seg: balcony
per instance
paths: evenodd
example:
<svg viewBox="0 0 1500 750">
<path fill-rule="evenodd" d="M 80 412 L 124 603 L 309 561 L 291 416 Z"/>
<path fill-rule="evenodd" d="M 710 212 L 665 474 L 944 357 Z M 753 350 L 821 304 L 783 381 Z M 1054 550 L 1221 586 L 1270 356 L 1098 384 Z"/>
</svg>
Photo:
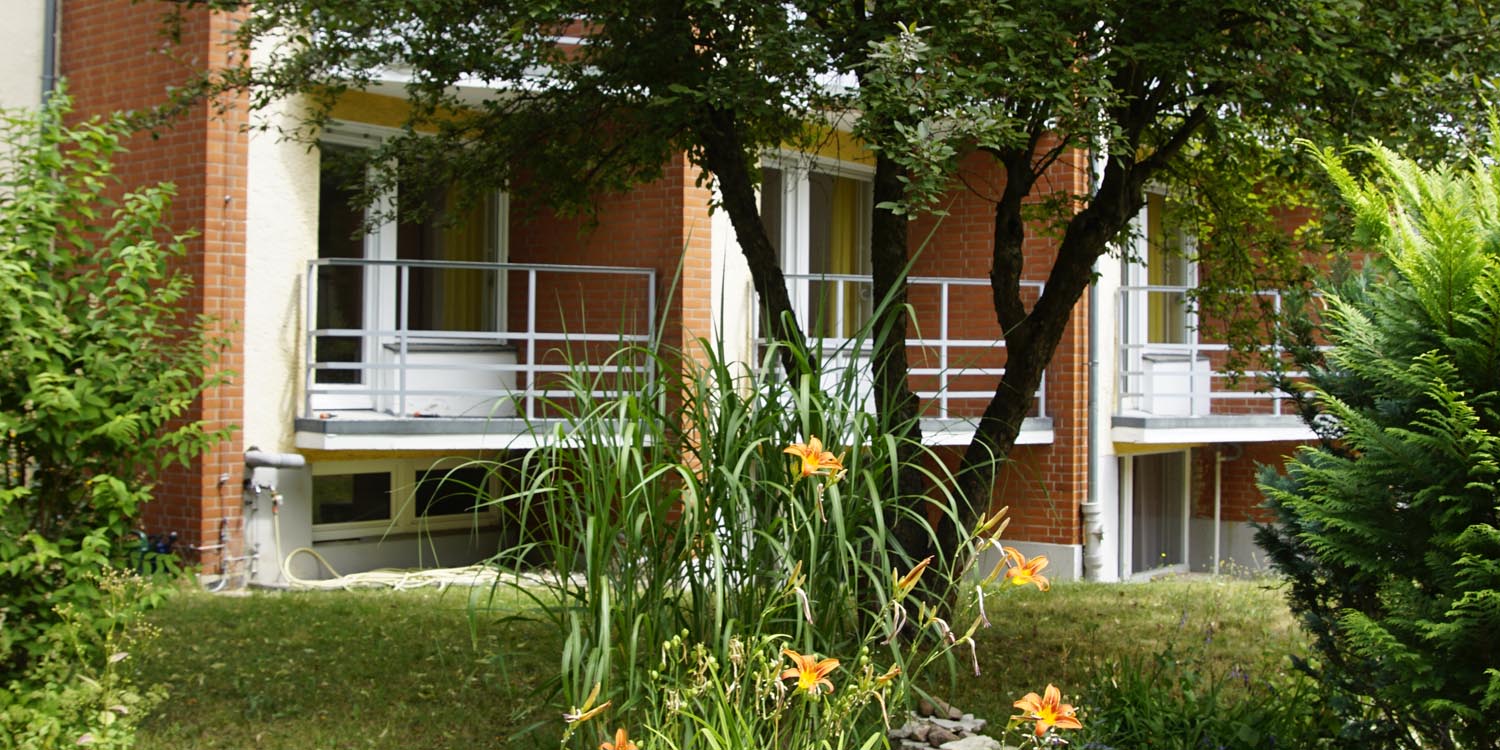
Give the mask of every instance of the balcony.
<svg viewBox="0 0 1500 750">
<path fill-rule="evenodd" d="M 1268 370 L 1232 371 L 1228 366 L 1230 351 L 1228 344 L 1204 336 L 1205 329 L 1186 303 L 1192 287 L 1151 285 L 1121 287 L 1117 301 L 1118 375 L 1112 437 L 1116 442 L 1146 444 L 1306 440 L 1314 437 L 1298 417 L 1285 394 L 1271 389 Z M 1280 292 L 1259 292 L 1257 302 L 1279 313 L 1283 302 Z M 1263 352 L 1275 358 L 1282 355 L 1276 349 Z"/>
<path fill-rule="evenodd" d="M 967 444 L 1005 369 L 1005 344 L 993 311 L 989 279 L 938 277 L 908 277 L 908 302 L 912 310 L 907 349 L 910 385 L 922 403 L 921 418 L 924 442 L 934 445 Z M 874 309 L 872 282 L 868 275 L 790 274 L 786 276 L 795 305 L 800 309 L 814 311 L 802 321 L 809 331 L 810 344 L 824 353 L 822 377 L 827 391 L 853 367 L 856 397 L 867 411 L 874 410 L 870 339 L 856 336 Z M 1045 412 L 1046 386 L 1045 378 L 1035 397 L 1033 411 L 1025 421 L 1017 444 L 1052 443 L 1052 422 Z M 1041 282 L 1022 284 L 1028 306 L 1041 294 Z"/>
<path fill-rule="evenodd" d="M 347 259 L 310 261 L 306 277 L 304 399 L 295 427 L 298 448 L 333 450 L 473 450 L 529 447 L 562 419 L 574 393 L 567 380 L 575 376 L 587 377 L 596 398 L 636 392 L 654 379 L 653 360 L 643 352 L 656 335 L 656 281 L 654 269 L 504 263 Z"/>
</svg>

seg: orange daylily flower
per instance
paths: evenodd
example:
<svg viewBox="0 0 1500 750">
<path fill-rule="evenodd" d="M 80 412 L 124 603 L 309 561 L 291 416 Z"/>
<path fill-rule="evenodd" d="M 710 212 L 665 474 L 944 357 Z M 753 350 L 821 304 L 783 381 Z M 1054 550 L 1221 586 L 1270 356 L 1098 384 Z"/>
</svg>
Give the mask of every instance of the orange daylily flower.
<svg viewBox="0 0 1500 750">
<path fill-rule="evenodd" d="M 638 746 L 629 739 L 627 730 L 624 728 L 618 728 L 613 742 L 608 741 L 601 743 L 600 750 L 639 750 Z"/>
<path fill-rule="evenodd" d="M 921 561 L 903 577 L 897 577 L 893 569 L 894 593 L 898 596 L 904 595 L 914 587 L 933 560 L 933 556 L 928 556 Z"/>
<path fill-rule="evenodd" d="M 800 479 L 815 475 L 824 475 L 836 479 L 842 476 L 844 469 L 841 459 L 825 449 L 820 439 L 812 435 L 806 444 L 794 443 L 783 450 L 785 454 L 796 456 L 800 459 Z"/>
<path fill-rule="evenodd" d="M 1006 546 L 1004 550 L 1009 566 L 1003 575 L 1007 581 L 1014 585 L 1022 586 L 1028 584 L 1035 584 L 1040 590 L 1045 591 L 1050 590 L 1050 583 L 1045 576 L 1040 575 L 1040 571 L 1047 567 L 1049 560 L 1043 555 L 1037 555 L 1029 560 L 1015 548 Z"/>
<path fill-rule="evenodd" d="M 834 686 L 826 676 L 841 664 L 838 659 L 829 658 L 819 661 L 815 655 L 803 655 L 791 649 L 783 649 L 782 653 L 791 659 L 795 666 L 785 670 L 779 675 L 779 679 L 797 679 L 796 689 L 815 696 L 823 692 L 833 692 Z"/>
<path fill-rule="evenodd" d="M 1074 716 L 1074 706 L 1061 703 L 1060 691 L 1053 685 L 1049 683 L 1045 690 L 1044 696 L 1040 697 L 1035 693 L 1029 693 L 1014 703 L 1014 707 L 1021 709 L 1024 713 L 1016 718 L 1036 721 L 1035 735 L 1039 737 L 1045 735 L 1050 728 L 1065 729 L 1081 729 L 1083 724 Z"/>
<path fill-rule="evenodd" d="M 893 665 L 888 671 L 874 679 L 877 686 L 882 686 L 892 681 L 902 673 L 901 668 L 897 665 Z"/>
</svg>

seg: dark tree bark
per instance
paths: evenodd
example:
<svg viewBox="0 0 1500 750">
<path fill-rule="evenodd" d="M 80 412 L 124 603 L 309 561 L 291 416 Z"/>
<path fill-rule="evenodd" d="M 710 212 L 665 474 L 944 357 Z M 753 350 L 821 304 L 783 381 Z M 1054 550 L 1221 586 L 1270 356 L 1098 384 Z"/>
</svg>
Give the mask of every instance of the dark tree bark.
<svg viewBox="0 0 1500 750">
<path fill-rule="evenodd" d="M 909 219 L 888 210 L 877 208 L 873 210 L 871 258 L 873 293 L 877 314 L 872 324 L 874 343 L 873 361 L 875 402 L 878 422 L 896 438 L 898 469 L 893 484 L 894 494 L 908 503 L 921 501 L 927 489 L 922 474 L 914 469 L 922 454 L 918 399 L 910 387 L 907 351 L 909 321 L 905 275 L 909 260 Z M 888 520 L 889 528 L 903 550 L 918 560 L 933 552 L 929 535 L 898 508 L 896 515 Z M 904 191 L 901 168 L 884 154 L 878 154 L 872 191 L 874 204 L 901 201 Z"/>
<path fill-rule="evenodd" d="M 1068 220 L 1042 294 L 1030 311 L 1026 310 L 1020 283 L 1025 258 L 1023 248 L 1026 233 L 1021 203 L 1051 159 L 1043 159 L 1039 168 L 1035 149 L 1043 133 L 1037 128 L 1027 148 L 995 153 L 1006 173 L 1007 183 L 996 210 L 991 278 L 994 308 L 1007 350 L 1005 371 L 960 463 L 957 490 L 962 503 L 959 524 L 972 525 L 981 513 L 987 512 L 1000 461 L 1013 451 L 1022 424 L 1076 306 L 1093 277 L 1093 265 L 1145 204 L 1145 184 L 1172 159 L 1207 118 L 1202 108 L 1191 111 L 1150 156 L 1137 162 L 1131 149 L 1121 149 L 1124 155 L 1111 155 L 1089 204 Z M 1136 142 L 1152 113 L 1138 108 L 1116 113 L 1128 143 Z M 939 548 L 953 549 L 962 529 L 946 516 L 938 526 Z"/>
</svg>

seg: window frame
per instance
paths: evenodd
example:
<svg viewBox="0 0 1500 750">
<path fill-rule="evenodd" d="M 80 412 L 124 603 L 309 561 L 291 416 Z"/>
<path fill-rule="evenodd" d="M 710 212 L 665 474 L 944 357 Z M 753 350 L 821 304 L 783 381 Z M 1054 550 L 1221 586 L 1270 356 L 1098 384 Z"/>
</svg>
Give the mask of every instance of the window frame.
<svg viewBox="0 0 1500 750">
<path fill-rule="evenodd" d="M 389 337 L 368 333 L 363 337 L 360 381 L 352 384 L 319 383 L 310 403 L 311 410 L 375 409 L 377 399 L 369 394 L 370 388 L 379 386 L 369 379 L 379 371 L 381 348 Z M 370 266 L 365 269 L 361 331 L 393 331 L 397 329 L 399 311 L 393 303 L 388 304 L 385 298 L 398 299 L 398 272 L 394 266 Z M 379 196 L 373 208 L 383 218 L 378 225 L 366 227 L 363 242 L 365 260 L 394 261 L 399 258 L 399 217 L 395 215 L 400 195 L 393 192 Z M 329 123 L 319 135 L 318 142 L 339 147 L 369 149 L 378 147 L 383 141 L 401 134 L 400 130 L 362 123 L 336 120 Z M 493 224 L 493 262 L 503 264 L 510 262 L 510 217 L 509 192 L 495 188 L 484 202 L 485 211 Z M 509 294 L 508 271 L 497 271 L 492 291 L 496 332 L 502 337 L 509 328 Z M 319 215 L 315 220 L 314 258 L 323 258 L 321 243 L 316 237 L 316 227 L 322 222 Z M 318 157 L 320 181 L 324 156 L 320 150 Z M 316 353 L 309 350 L 306 355 L 310 362 Z"/>
<path fill-rule="evenodd" d="M 779 237 L 772 238 L 780 245 L 780 262 L 785 273 L 806 276 L 811 275 L 811 195 L 809 175 L 814 174 L 850 179 L 861 183 L 861 195 L 857 196 L 858 213 L 856 217 L 856 257 L 868 262 L 868 256 L 859 256 L 859 251 L 868 248 L 873 220 L 873 208 L 868 191 L 873 190 L 874 165 L 788 151 L 777 151 L 762 155 L 761 167 L 779 170 L 782 175 Z M 806 323 L 812 320 L 814 299 L 811 279 L 803 278 L 788 280 L 788 291 L 793 309 L 800 320 Z"/>
<path fill-rule="evenodd" d="M 500 522 L 501 514 L 498 506 L 456 514 L 433 516 L 417 516 L 415 493 L 417 477 L 426 472 L 463 468 L 473 464 L 474 459 L 448 457 L 442 458 L 377 459 L 315 462 L 310 466 L 312 478 L 308 507 L 308 515 L 312 539 L 315 543 L 371 537 L 471 529 Z M 390 478 L 390 518 L 381 520 L 315 524 L 311 520 L 317 500 L 316 477 L 350 474 L 388 474 Z M 490 474 L 486 489 L 492 498 L 499 494 L 498 477 Z"/>
</svg>

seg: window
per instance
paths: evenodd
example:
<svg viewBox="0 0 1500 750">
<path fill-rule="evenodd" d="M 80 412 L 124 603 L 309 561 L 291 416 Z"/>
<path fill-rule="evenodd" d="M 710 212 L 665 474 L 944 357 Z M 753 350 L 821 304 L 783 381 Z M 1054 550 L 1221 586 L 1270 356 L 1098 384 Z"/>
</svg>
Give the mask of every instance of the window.
<svg viewBox="0 0 1500 750">
<path fill-rule="evenodd" d="M 486 504 L 500 494 L 498 478 L 484 466 L 473 466 L 457 460 L 436 462 L 397 459 L 393 460 L 318 463 L 312 467 L 312 506 L 313 540 L 325 541 L 375 535 L 461 529 L 498 523 L 499 512 Z"/>
<path fill-rule="evenodd" d="M 500 258 L 500 211 L 496 201 L 474 200 L 468 206 L 462 202 L 459 187 L 421 191 L 405 188 L 399 190 L 403 217 L 414 207 L 424 217 L 419 221 L 402 220 L 397 227 L 396 257 L 401 260 L 480 262 L 498 262 Z M 498 322 L 502 316 L 499 295 L 503 287 L 496 271 L 412 267 L 408 281 L 411 300 L 407 310 L 407 330 L 419 331 L 501 332 Z M 408 206 L 406 202 L 419 202 L 419 207 Z"/>
<path fill-rule="evenodd" d="M 1188 518 L 1190 483 L 1189 452 L 1175 452 L 1122 458 L 1128 465 L 1122 480 L 1125 492 L 1122 498 L 1123 514 L 1129 533 L 1122 550 L 1130 574 L 1138 575 L 1167 570 L 1186 570 L 1188 539 Z"/>
<path fill-rule="evenodd" d="M 792 282 L 790 286 L 795 310 L 812 336 L 850 338 L 870 319 L 873 309 L 869 254 L 871 191 L 868 169 L 855 164 L 818 161 L 811 169 L 774 159 L 764 166 L 761 199 L 761 218 Z M 853 276 L 861 279 L 830 278 Z"/>
<path fill-rule="evenodd" d="M 357 183 L 343 159 L 352 151 L 351 147 L 327 144 L 320 165 L 318 220 L 318 254 L 319 258 L 360 259 L 367 257 L 363 234 L 364 212 L 354 206 L 357 192 Z M 366 318 L 365 269 L 355 266 L 324 265 L 317 269 L 317 287 L 316 326 L 321 329 L 363 329 Z M 359 336 L 325 335 L 316 339 L 314 355 L 317 361 L 356 364 L 364 360 L 364 338 Z M 317 383 L 356 384 L 362 382 L 363 370 L 351 369 L 317 369 Z"/>
<path fill-rule="evenodd" d="M 370 521 L 388 521 L 391 517 L 390 509 L 391 477 L 390 473 L 352 473 L 317 476 L 313 479 L 313 524 L 354 523 Z"/>
<path fill-rule="evenodd" d="M 1196 282 L 1182 233 L 1166 223 L 1166 198 L 1158 193 L 1148 194 L 1147 223 L 1147 283 L 1152 286 L 1189 287 Z M 1187 296 L 1185 292 L 1175 290 L 1152 295 L 1148 309 L 1148 341 L 1152 343 L 1187 343 L 1190 324 L 1188 318 Z"/>
<path fill-rule="evenodd" d="M 1210 363 L 1197 346 L 1197 320 L 1188 295 L 1196 281 L 1193 239 L 1173 223 L 1171 200 L 1160 192 L 1148 192 L 1146 205 L 1134 222 L 1133 246 L 1123 259 L 1122 356 L 1121 410 L 1164 416 L 1187 416 L 1208 414 L 1212 375 Z"/>
<path fill-rule="evenodd" d="M 1163 193 L 1148 193 L 1145 212 L 1144 253 L 1142 258 L 1144 275 L 1142 282 L 1153 289 L 1147 293 L 1145 342 L 1156 344 L 1188 344 L 1193 323 L 1188 305 L 1188 295 L 1183 289 L 1196 285 L 1196 273 L 1190 257 L 1190 243 L 1182 231 L 1170 224 L 1168 202 Z"/>
<path fill-rule="evenodd" d="M 494 339 L 451 337 L 442 342 L 460 351 L 464 346 L 489 347 L 504 343 L 507 278 L 503 268 L 438 268 L 419 264 L 426 261 L 503 264 L 507 259 L 508 202 L 503 192 L 466 200 L 458 185 L 424 191 L 402 185 L 380 205 L 379 213 L 394 215 L 377 226 L 368 226 L 367 213 L 353 203 L 365 174 L 357 166 L 359 150 L 383 135 L 374 129 L 340 125 L 331 129 L 321 145 L 317 239 L 319 259 L 413 261 L 396 265 L 323 265 L 317 270 L 315 324 L 320 329 L 342 329 L 344 333 L 319 335 L 313 343 L 313 361 L 339 365 L 315 370 L 315 384 L 326 387 L 315 396 L 314 408 L 373 408 L 376 404 L 359 388 L 380 387 L 370 366 L 380 364 L 396 338 L 390 332 L 406 332 L 415 343 L 449 334 L 494 333 Z"/>
<path fill-rule="evenodd" d="M 447 469 L 435 468 L 420 472 L 413 494 L 413 503 L 417 515 L 425 518 L 474 512 L 491 495 L 487 470 L 477 467 Z"/>
</svg>

